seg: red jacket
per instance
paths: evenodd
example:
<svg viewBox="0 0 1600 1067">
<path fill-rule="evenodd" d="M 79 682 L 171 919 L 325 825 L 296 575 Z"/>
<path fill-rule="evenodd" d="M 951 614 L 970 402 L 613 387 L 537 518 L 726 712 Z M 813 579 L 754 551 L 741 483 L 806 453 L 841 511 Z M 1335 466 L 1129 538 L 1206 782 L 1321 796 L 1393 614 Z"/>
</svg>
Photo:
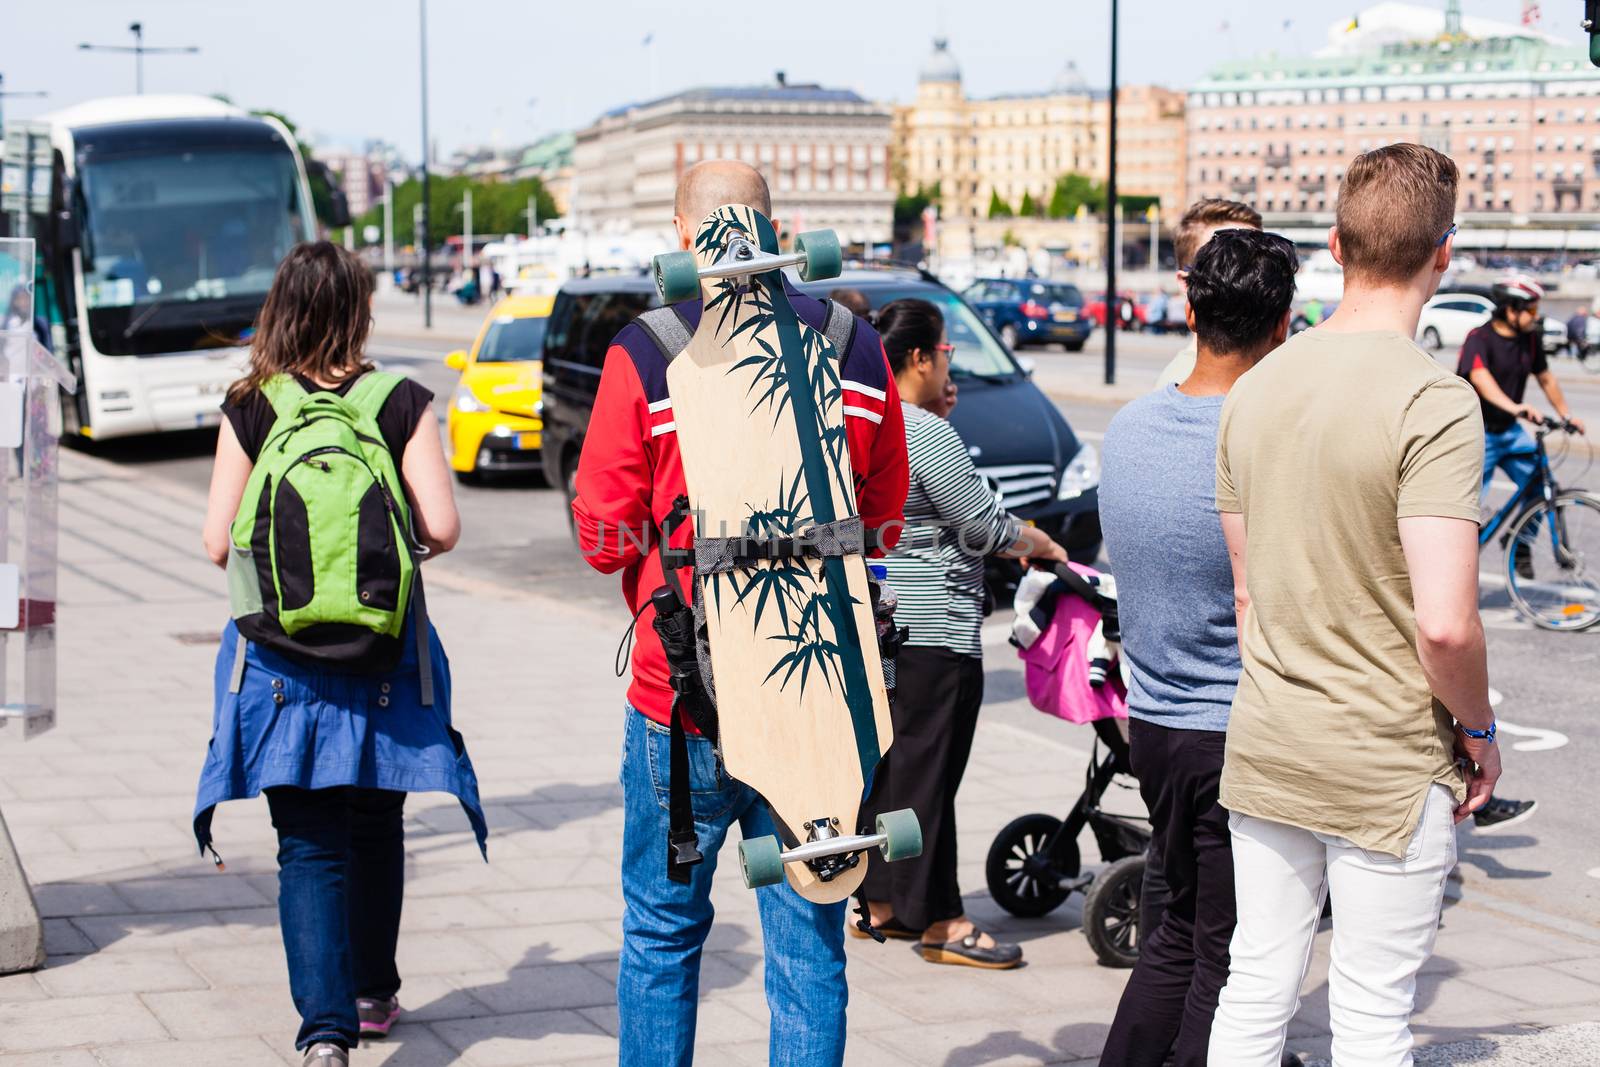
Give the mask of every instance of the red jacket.
<svg viewBox="0 0 1600 1067">
<path fill-rule="evenodd" d="M 602 573 L 622 572 L 622 591 L 631 613 L 638 614 L 628 701 L 655 722 L 668 723 L 672 697 L 663 650 L 653 628 L 649 598 L 664 582 L 657 546 L 657 534 L 676 497 L 687 492 L 677 444 L 666 380 L 667 359 L 643 328 L 633 322 L 618 334 L 607 352 L 578 470 L 573 508 L 581 548 L 588 562 Z M 878 335 L 859 318 L 840 365 L 849 453 L 855 477 L 857 509 L 866 528 L 882 528 L 887 549 L 898 539 L 909 479 L 903 418 L 894 382 Z M 826 304 L 790 289 L 787 294 L 799 317 L 819 331 L 825 326 Z M 672 537 L 673 547 L 689 547 L 693 538 L 692 520 L 684 522 Z M 697 302 L 677 305 L 692 329 L 699 324 L 700 306 Z M 692 571 L 686 568 L 679 575 L 685 589 L 691 589 Z"/>
</svg>

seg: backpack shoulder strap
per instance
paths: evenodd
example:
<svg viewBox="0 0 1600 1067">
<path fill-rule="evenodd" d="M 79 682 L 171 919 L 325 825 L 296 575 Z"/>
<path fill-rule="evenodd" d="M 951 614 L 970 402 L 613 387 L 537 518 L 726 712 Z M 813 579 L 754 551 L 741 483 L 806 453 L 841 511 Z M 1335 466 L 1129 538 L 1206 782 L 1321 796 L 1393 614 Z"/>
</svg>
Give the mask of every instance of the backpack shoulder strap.
<svg viewBox="0 0 1600 1067">
<path fill-rule="evenodd" d="M 359 412 L 375 421 L 384 404 L 402 380 L 402 376 L 395 373 L 375 370 L 364 373 L 354 384 L 345 397 L 346 402 Z"/>
<path fill-rule="evenodd" d="M 856 316 L 841 304 L 831 299 L 825 301 L 827 312 L 823 332 L 835 350 L 837 358 L 842 362 L 848 353 L 857 328 Z"/>
<path fill-rule="evenodd" d="M 259 388 L 273 410 L 275 417 L 280 418 L 291 411 L 308 395 L 306 391 L 291 374 L 279 373 L 267 379 Z"/>
<path fill-rule="evenodd" d="M 689 343 L 694 334 L 675 307 L 668 305 L 647 310 L 634 320 L 646 333 L 670 363 Z"/>
</svg>

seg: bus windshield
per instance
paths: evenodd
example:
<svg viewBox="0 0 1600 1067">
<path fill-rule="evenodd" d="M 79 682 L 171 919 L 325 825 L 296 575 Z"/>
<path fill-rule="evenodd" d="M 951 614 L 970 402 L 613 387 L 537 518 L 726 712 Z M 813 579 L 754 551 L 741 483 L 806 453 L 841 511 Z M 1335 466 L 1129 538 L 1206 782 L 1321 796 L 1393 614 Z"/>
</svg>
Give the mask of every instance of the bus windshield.
<svg viewBox="0 0 1600 1067">
<path fill-rule="evenodd" d="M 82 224 L 86 307 L 94 348 L 107 355 L 148 355 L 236 344 L 253 321 L 280 261 L 292 245 L 312 235 L 311 216 L 292 151 L 279 146 L 217 146 L 87 158 L 82 168 L 77 205 Z"/>
</svg>

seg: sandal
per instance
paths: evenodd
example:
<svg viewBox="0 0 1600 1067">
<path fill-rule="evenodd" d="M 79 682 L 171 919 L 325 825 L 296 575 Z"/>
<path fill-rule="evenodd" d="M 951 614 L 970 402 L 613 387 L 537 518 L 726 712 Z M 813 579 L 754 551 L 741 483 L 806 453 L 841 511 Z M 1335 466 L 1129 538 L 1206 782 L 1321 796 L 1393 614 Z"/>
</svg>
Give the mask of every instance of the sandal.
<svg viewBox="0 0 1600 1067">
<path fill-rule="evenodd" d="M 924 959 L 932 963 L 968 966 L 989 969 L 1011 969 L 1021 964 L 1023 957 L 1020 946 L 1013 943 L 997 942 L 988 948 L 979 944 L 983 932 L 975 929 L 972 933 L 956 941 L 941 943 L 921 943 L 919 950 Z"/>
<path fill-rule="evenodd" d="M 919 940 L 923 931 L 910 928 L 895 918 L 891 918 L 883 923 L 874 925 L 874 929 L 888 939 L 901 940 Z M 870 934 L 860 928 L 855 922 L 851 922 L 847 927 L 849 934 L 858 939 L 872 939 Z"/>
</svg>

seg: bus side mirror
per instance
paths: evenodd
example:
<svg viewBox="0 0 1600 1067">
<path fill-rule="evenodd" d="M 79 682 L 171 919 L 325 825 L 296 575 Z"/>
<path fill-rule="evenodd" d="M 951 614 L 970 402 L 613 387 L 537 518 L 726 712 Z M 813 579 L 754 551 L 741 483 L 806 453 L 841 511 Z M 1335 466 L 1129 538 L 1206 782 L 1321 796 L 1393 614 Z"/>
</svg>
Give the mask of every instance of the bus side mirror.
<svg viewBox="0 0 1600 1067">
<path fill-rule="evenodd" d="M 329 192 L 330 202 L 327 223 L 330 228 L 336 229 L 350 226 L 352 222 L 350 210 L 347 197 L 343 190 L 336 187 L 330 187 Z"/>
</svg>

